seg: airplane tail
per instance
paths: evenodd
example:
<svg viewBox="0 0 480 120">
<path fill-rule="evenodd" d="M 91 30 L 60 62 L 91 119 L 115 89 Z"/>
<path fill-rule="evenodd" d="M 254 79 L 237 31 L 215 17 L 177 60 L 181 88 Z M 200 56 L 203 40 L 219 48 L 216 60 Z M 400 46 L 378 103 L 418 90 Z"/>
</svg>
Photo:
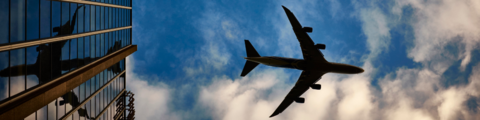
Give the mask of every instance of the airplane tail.
<svg viewBox="0 0 480 120">
<path fill-rule="evenodd" d="M 247 40 L 245 40 L 245 44 L 247 53 L 247 57 L 261 57 L 250 42 Z M 241 74 L 242 77 L 245 76 L 252 70 L 257 66 L 258 66 L 259 63 L 252 62 L 247 60 L 245 64 L 244 68 Z"/>
</svg>

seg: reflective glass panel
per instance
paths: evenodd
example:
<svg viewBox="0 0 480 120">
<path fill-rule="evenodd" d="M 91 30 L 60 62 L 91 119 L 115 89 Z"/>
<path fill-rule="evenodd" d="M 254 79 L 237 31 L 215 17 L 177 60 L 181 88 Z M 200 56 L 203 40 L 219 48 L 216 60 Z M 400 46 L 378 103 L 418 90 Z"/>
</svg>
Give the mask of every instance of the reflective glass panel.
<svg viewBox="0 0 480 120">
<path fill-rule="evenodd" d="M 65 43 L 68 41 L 62 41 L 58 42 L 52 43 L 52 55 L 51 53 L 52 59 L 52 77 L 54 78 L 59 77 L 62 73 L 62 71 L 61 66 L 63 62 L 62 61 L 62 55 L 64 54 L 62 50 L 65 45 Z"/>
<path fill-rule="evenodd" d="M 27 0 L 27 36 L 27 40 L 38 39 L 39 37 L 39 0 Z"/>
<path fill-rule="evenodd" d="M 107 14 L 108 18 L 108 28 L 112 28 L 112 9 L 110 6 L 108 9 L 108 16 Z"/>
<path fill-rule="evenodd" d="M 95 22 L 96 23 L 95 15 L 96 15 L 95 11 L 96 9 L 94 8 L 97 8 L 93 5 L 91 5 L 90 10 L 90 19 L 91 17 L 90 22 L 90 31 L 95 31 L 95 24 L 96 26 Z"/>
<path fill-rule="evenodd" d="M 101 17 L 100 21 L 101 19 L 101 24 L 100 25 L 102 30 L 105 29 L 105 19 L 106 21 L 105 16 L 105 7 L 101 6 L 101 12 L 99 13 L 101 13 L 100 17 L 101 15 L 100 19 Z"/>
<path fill-rule="evenodd" d="M 39 77 L 38 77 L 40 74 L 40 62 L 37 61 L 40 61 L 39 56 L 39 51 L 37 51 L 38 46 L 27 47 L 27 57 L 26 61 L 27 67 L 27 89 L 28 89 L 34 86 L 39 84 Z"/>
<path fill-rule="evenodd" d="M 9 78 L 9 73 L 10 73 L 8 68 L 9 64 L 9 51 L 2 51 L 4 52 L 0 52 L 0 101 L 6 98 L 8 98 L 9 81 L 8 76 Z"/>
<path fill-rule="evenodd" d="M 79 101 L 84 101 L 85 97 L 86 93 L 85 95 L 86 90 L 85 92 L 85 86 L 86 82 L 82 83 L 79 87 Z"/>
<path fill-rule="evenodd" d="M 90 53 L 90 36 L 86 36 L 88 37 L 84 37 L 84 64 L 85 64 L 89 63 L 91 59 L 90 56 L 91 58 Z"/>
<path fill-rule="evenodd" d="M 52 16 L 51 20 L 52 26 L 52 35 L 50 36 L 56 36 L 60 32 L 61 20 L 60 15 L 61 17 L 61 3 L 56 1 L 52 1 L 52 7 L 51 14 L 52 12 L 51 18 Z"/>
<path fill-rule="evenodd" d="M 62 95 L 61 97 L 57 98 L 57 105 L 56 103 L 57 111 L 57 118 L 61 118 L 64 114 L 65 116 L 65 103 L 69 100 L 65 100 L 63 97 L 67 95 Z"/>
<path fill-rule="evenodd" d="M 17 42 L 24 41 L 25 39 L 25 1 L 23 0 L 11 0 L 10 3 L 10 8 L 11 6 L 10 13 L 10 42 Z"/>
<path fill-rule="evenodd" d="M 1 0 L 0 3 L 0 44 L 8 43 L 9 41 L 8 35 L 9 35 L 9 2 L 8 0 Z M 1 97 L 0 95 L 0 100 L 2 100 Z"/>
<path fill-rule="evenodd" d="M 57 110 L 56 105 L 57 107 L 57 100 L 53 100 L 50 104 L 49 102 L 47 109 L 48 113 L 47 112 L 48 116 L 48 120 L 56 120 L 57 118 L 56 112 Z"/>
<path fill-rule="evenodd" d="M 61 50 L 61 66 L 62 70 L 61 68 L 62 73 L 60 74 L 63 74 L 69 71 L 71 67 L 69 64 L 70 64 L 69 60 L 70 54 L 69 56 L 70 50 L 69 52 L 70 48 L 69 50 L 70 44 L 70 40 L 67 40 L 63 46 Z"/>
<path fill-rule="evenodd" d="M 85 10 L 85 6 L 83 4 L 78 4 L 79 9 L 78 7 L 77 17 L 77 22 L 78 20 L 77 24 L 78 28 L 77 31 L 78 29 L 78 33 L 83 33 L 84 31 L 84 20 L 85 22 L 84 18 L 86 17 L 84 17 L 85 13 L 84 15 Z M 83 5 L 83 7 L 81 6 Z"/>
<path fill-rule="evenodd" d="M 25 48 L 23 48 L 21 49 L 11 50 L 10 53 L 10 76 L 11 74 L 10 81 L 10 97 L 25 90 L 25 85 L 26 87 L 25 80 L 25 75 L 26 71 L 25 64 Z"/>
<path fill-rule="evenodd" d="M 100 52 L 101 56 L 102 58 L 105 54 L 105 40 L 104 39 L 105 35 L 104 34 L 100 34 L 100 44 L 101 54 Z"/>
<path fill-rule="evenodd" d="M 93 36 L 90 36 L 90 53 L 91 61 L 90 62 L 94 61 L 95 59 L 96 61 L 96 57 L 95 50 L 96 52 L 95 47 L 96 47 L 95 44 L 95 35 L 91 35 Z"/>
<path fill-rule="evenodd" d="M 100 8 L 102 7 L 98 6 L 95 6 L 95 19 L 96 17 L 95 21 L 96 19 L 95 24 L 96 22 L 95 26 L 95 30 L 100 30 L 101 28 L 100 24 L 101 26 L 101 9 Z"/>
<path fill-rule="evenodd" d="M 96 49 L 95 53 L 97 54 L 95 54 L 97 58 L 95 59 L 97 59 L 101 57 L 101 42 L 100 35 L 96 34 L 98 35 L 95 35 L 96 37 L 95 41 L 96 39 L 95 47 L 96 45 L 95 51 Z"/>
<path fill-rule="evenodd" d="M 72 29 L 72 34 L 73 34 L 77 33 L 78 25 L 78 19 L 79 5 L 78 7 L 76 3 L 70 3 L 70 20 L 71 28 L 69 29 Z"/>
<path fill-rule="evenodd" d="M 77 50 L 78 42 L 77 44 L 77 39 L 72 39 L 70 43 L 70 71 L 76 69 L 78 65 L 78 61 L 79 61 L 77 54 L 78 53 Z"/>
<path fill-rule="evenodd" d="M 52 31 L 51 28 L 50 23 L 51 25 L 51 17 L 50 19 L 51 11 L 51 1 L 45 0 L 40 0 L 40 33 L 40 38 L 46 38 L 51 36 L 50 30 L 51 31 Z"/>
<path fill-rule="evenodd" d="M 77 43 L 78 49 L 78 67 L 80 67 L 84 65 L 84 46 L 83 37 L 79 38 L 78 39 L 78 45 Z"/>
<path fill-rule="evenodd" d="M 62 2 L 61 5 L 62 3 L 61 10 L 62 10 L 61 13 L 61 30 L 60 34 L 63 35 L 67 35 L 72 33 L 71 28 L 74 26 L 71 26 L 70 21 L 71 23 L 70 18 L 70 14 L 69 10 L 70 6 L 70 3 L 66 2 Z"/>
<path fill-rule="evenodd" d="M 84 13 L 85 13 L 84 17 L 86 18 L 84 18 L 85 22 L 85 26 L 84 24 L 85 29 L 84 30 L 85 32 L 89 32 L 90 30 L 90 22 L 91 20 L 90 15 L 91 17 L 90 12 L 91 8 L 90 10 L 90 5 L 85 5 L 85 9 Z"/>
<path fill-rule="evenodd" d="M 42 109 L 37 110 L 37 119 L 35 120 L 47 120 L 47 114 L 48 116 L 47 112 L 48 113 L 47 107 L 48 105 L 45 106 L 41 108 Z"/>
<path fill-rule="evenodd" d="M 39 59 L 41 60 L 36 62 L 40 62 L 40 76 L 36 76 L 40 78 L 39 81 L 40 84 L 45 83 L 51 80 L 52 68 L 52 58 L 51 54 L 52 44 L 43 44 L 45 45 L 40 45 L 35 49 L 39 51 Z"/>
</svg>

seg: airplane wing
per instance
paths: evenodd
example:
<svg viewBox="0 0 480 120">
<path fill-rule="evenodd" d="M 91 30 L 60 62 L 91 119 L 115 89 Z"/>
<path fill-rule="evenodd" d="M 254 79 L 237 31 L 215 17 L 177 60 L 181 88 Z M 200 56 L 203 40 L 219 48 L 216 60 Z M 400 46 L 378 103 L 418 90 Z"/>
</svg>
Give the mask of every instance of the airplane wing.
<svg viewBox="0 0 480 120">
<path fill-rule="evenodd" d="M 287 95 L 282 102 L 270 117 L 276 116 L 277 115 L 284 111 L 294 100 L 300 97 L 303 93 L 309 89 L 310 85 L 312 85 L 316 83 L 325 73 L 313 73 L 309 71 L 303 71 L 300 76 L 298 80 L 295 85 Z"/>
<path fill-rule="evenodd" d="M 301 47 L 304 59 L 308 61 L 320 61 L 327 62 L 323 55 L 314 45 L 315 45 L 311 38 L 309 36 L 302 28 L 303 28 L 292 12 L 288 9 L 286 7 L 282 6 L 285 11 L 288 18 L 291 24 L 295 34 L 300 44 L 300 48 Z"/>
</svg>

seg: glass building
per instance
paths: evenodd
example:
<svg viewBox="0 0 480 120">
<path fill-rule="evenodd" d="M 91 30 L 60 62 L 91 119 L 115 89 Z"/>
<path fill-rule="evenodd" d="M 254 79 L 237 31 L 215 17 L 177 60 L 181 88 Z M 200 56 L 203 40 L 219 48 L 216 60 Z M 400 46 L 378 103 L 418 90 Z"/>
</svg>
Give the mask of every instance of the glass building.
<svg viewBox="0 0 480 120">
<path fill-rule="evenodd" d="M 127 110 L 128 103 L 127 98 L 132 97 L 132 93 L 126 91 L 126 62 L 125 58 L 137 50 L 137 46 L 132 44 L 132 0 L 0 0 L 0 120 L 87 120 L 91 119 L 110 120 L 133 118 Z"/>
</svg>

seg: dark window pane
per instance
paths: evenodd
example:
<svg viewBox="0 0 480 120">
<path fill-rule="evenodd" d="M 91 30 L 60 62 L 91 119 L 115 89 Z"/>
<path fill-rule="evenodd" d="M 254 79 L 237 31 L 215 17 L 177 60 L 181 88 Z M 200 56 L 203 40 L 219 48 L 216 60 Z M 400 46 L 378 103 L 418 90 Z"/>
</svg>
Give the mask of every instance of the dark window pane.
<svg viewBox="0 0 480 120">
<path fill-rule="evenodd" d="M 95 47 L 95 52 L 96 54 L 95 55 L 97 59 L 101 57 L 101 53 L 100 55 L 101 51 L 101 42 L 100 35 L 96 34 L 98 35 L 95 35 L 96 37 L 95 45 L 96 49 Z"/>
<path fill-rule="evenodd" d="M 12 50 L 11 49 L 10 58 L 10 76 L 11 74 L 10 81 L 10 97 L 25 90 L 25 75 L 26 71 L 25 66 L 25 48 L 20 49 Z"/>
<path fill-rule="evenodd" d="M 70 45 L 70 71 L 73 70 L 77 68 L 79 59 L 78 60 L 77 53 L 78 53 L 77 50 L 77 45 L 78 47 L 77 39 L 72 39 Z"/>
<path fill-rule="evenodd" d="M 66 2 L 62 2 L 61 11 L 62 9 L 61 14 L 61 30 L 60 34 L 63 35 L 67 35 L 72 33 L 70 23 L 71 22 L 70 19 L 70 14 L 69 10 L 70 6 L 70 3 Z"/>
<path fill-rule="evenodd" d="M 27 65 L 27 89 L 36 85 L 39 84 L 40 66 L 39 51 L 37 51 L 38 46 L 27 47 L 27 57 L 26 61 Z"/>
<path fill-rule="evenodd" d="M 78 33 L 83 33 L 84 31 L 84 20 L 85 22 L 84 17 L 85 5 L 81 4 L 79 4 L 77 5 L 81 8 L 78 9 L 77 15 L 77 19 Z M 83 7 L 80 7 L 81 6 Z"/>
<path fill-rule="evenodd" d="M 110 45 L 109 41 L 110 43 L 109 35 L 110 37 L 110 33 L 105 33 L 105 48 L 104 46 L 105 51 L 105 55 L 108 55 L 109 53 L 108 49 Z"/>
<path fill-rule="evenodd" d="M 91 61 L 90 62 L 94 61 L 95 59 L 96 61 L 96 57 L 95 50 L 96 52 L 95 47 L 96 49 L 95 42 L 95 35 L 91 35 L 93 36 L 90 36 L 90 53 Z"/>
<path fill-rule="evenodd" d="M 70 44 L 70 40 L 67 40 L 63 46 L 61 50 L 61 67 L 62 73 L 60 74 L 63 74 L 69 71 L 70 69 L 70 65 L 68 64 L 70 64 L 69 60 L 70 54 L 69 56 L 70 50 L 69 52 L 70 48 L 69 50 Z"/>
<path fill-rule="evenodd" d="M 71 15 L 70 20 L 71 28 L 69 29 L 72 29 L 72 34 L 73 34 L 77 33 L 78 25 L 78 10 L 79 8 L 76 3 L 70 3 L 70 17 Z"/>
<path fill-rule="evenodd" d="M 101 78 L 99 74 L 97 74 L 95 78 L 96 78 L 95 81 L 95 91 L 99 89 L 100 83 Z"/>
<path fill-rule="evenodd" d="M 122 25 L 123 21 L 123 17 L 124 13 L 123 15 L 123 9 L 119 9 L 119 27 L 123 27 L 123 23 Z"/>
<path fill-rule="evenodd" d="M 114 32 L 110 32 L 109 35 L 110 36 L 109 39 L 109 45 L 110 43 L 109 48 L 109 53 L 112 53 L 113 52 L 113 48 L 112 50 L 114 44 L 113 35 Z"/>
<path fill-rule="evenodd" d="M 77 43 L 78 51 L 78 67 L 80 67 L 84 65 L 84 42 L 83 37 L 79 38 L 78 39 L 78 45 Z"/>
<path fill-rule="evenodd" d="M 106 16 L 107 20 L 106 25 L 109 30 L 111 27 L 111 13 L 112 15 L 111 11 L 111 7 L 106 7 L 106 14 L 107 14 Z"/>
<path fill-rule="evenodd" d="M 87 83 L 82 83 L 79 87 L 79 101 L 82 102 L 84 101 L 85 97 L 85 84 Z"/>
<path fill-rule="evenodd" d="M 8 93 L 9 79 L 8 81 L 9 73 L 10 73 L 8 68 L 9 64 L 9 51 L 2 51 L 4 52 L 0 52 L 0 101 L 6 98 L 8 98 Z"/>
<path fill-rule="evenodd" d="M 95 19 L 96 21 L 95 17 L 96 13 L 95 12 L 95 8 L 97 8 L 93 5 L 91 5 L 90 14 L 90 19 L 91 17 L 90 22 L 91 22 L 90 25 L 90 31 L 95 31 L 95 24 L 96 26 L 95 22 L 96 23 Z"/>
<path fill-rule="evenodd" d="M 27 0 L 27 28 L 28 26 L 27 33 L 27 40 L 38 39 L 39 37 L 39 0 Z"/>
<path fill-rule="evenodd" d="M 50 22 L 51 18 L 50 19 L 51 12 L 50 10 L 51 6 L 51 1 L 45 0 L 40 0 L 40 24 L 40 38 L 45 38 L 50 37 L 51 33 L 50 34 L 51 29 L 51 25 L 50 27 L 51 21 Z"/>
<path fill-rule="evenodd" d="M 61 3 L 56 1 L 52 1 L 52 7 L 51 14 L 52 12 L 51 18 L 52 16 L 51 20 L 52 24 L 52 36 L 55 36 L 59 34 L 60 30 L 61 23 L 60 19 L 61 21 L 60 15 L 61 17 Z"/>
<path fill-rule="evenodd" d="M 104 80 L 104 71 L 103 71 L 99 73 L 99 80 L 98 82 L 99 88 L 104 84 L 102 84 Z"/>
<path fill-rule="evenodd" d="M 85 24 L 84 27 L 85 27 L 84 31 L 86 32 L 90 31 L 90 15 L 91 17 L 90 12 L 90 5 L 85 5 L 85 10 L 84 14 L 85 12 L 84 18 L 85 16 L 84 20 Z"/>
<path fill-rule="evenodd" d="M 102 84 L 103 87 L 104 83 L 105 85 L 108 80 L 108 74 L 107 70 L 104 70 L 104 80 Z"/>
<path fill-rule="evenodd" d="M 90 85 L 91 89 L 91 93 L 90 94 L 94 93 L 96 90 L 96 78 L 98 77 L 95 76 L 91 78 L 91 87 Z"/>
<path fill-rule="evenodd" d="M 90 36 L 86 36 L 88 37 L 84 37 L 84 47 L 85 45 L 84 50 L 84 63 L 85 65 L 89 63 L 91 58 L 90 53 Z"/>
<path fill-rule="evenodd" d="M 113 22 L 113 27 L 115 28 L 119 26 L 117 26 L 118 16 L 117 18 L 118 14 L 118 11 L 117 13 L 118 8 L 112 8 L 113 10 L 113 19 L 114 17 Z"/>
<path fill-rule="evenodd" d="M 90 96 L 91 92 L 91 80 L 93 79 L 88 80 L 86 83 L 85 81 L 85 85 L 86 89 L 85 87 L 86 92 L 85 95 L 86 93 L 86 98 Z"/>
<path fill-rule="evenodd" d="M 10 8 L 11 6 L 10 13 L 10 42 L 15 42 L 24 41 L 25 39 L 25 1 L 21 0 L 11 0 L 10 3 L 11 1 Z"/>
<path fill-rule="evenodd" d="M 101 7 L 100 6 L 96 6 L 95 9 L 96 10 L 95 13 L 95 21 L 96 19 L 95 24 L 96 22 L 95 26 L 95 30 L 100 30 L 101 26 L 100 27 L 101 23 L 101 8 L 100 10 Z"/>
<path fill-rule="evenodd" d="M 101 15 L 100 19 L 101 17 L 101 25 L 100 23 L 102 31 L 104 28 L 105 30 L 105 7 L 102 6 L 101 8 L 101 12 L 99 13 L 101 13 L 100 17 Z"/>
<path fill-rule="evenodd" d="M 9 1 L 7 0 L 1 0 L 0 3 L 0 44 L 8 43 L 9 25 Z M 2 100 L 1 97 L 0 95 L 0 100 Z M 0 93 L 0 94 L 4 94 L 2 93 Z"/>
<path fill-rule="evenodd" d="M 101 39 L 100 44 L 101 54 L 100 52 L 101 56 L 102 58 L 105 54 L 105 46 L 104 48 L 105 44 L 105 40 L 104 39 L 105 35 L 104 34 L 100 34 L 100 41 Z"/>
<path fill-rule="evenodd" d="M 58 77 L 62 74 L 62 70 L 61 67 L 63 62 L 62 61 L 62 57 L 64 53 L 63 52 L 63 47 L 65 46 L 66 42 L 67 41 L 60 41 L 62 42 L 58 42 L 52 43 L 52 55 L 51 53 L 52 59 L 52 78 L 54 78 Z"/>
<path fill-rule="evenodd" d="M 39 52 L 40 66 L 40 76 L 36 76 L 40 78 L 39 80 L 39 84 L 45 83 L 51 80 L 52 70 L 52 59 L 51 54 L 52 44 L 43 44 L 45 45 L 40 45 L 36 48 Z"/>
</svg>

